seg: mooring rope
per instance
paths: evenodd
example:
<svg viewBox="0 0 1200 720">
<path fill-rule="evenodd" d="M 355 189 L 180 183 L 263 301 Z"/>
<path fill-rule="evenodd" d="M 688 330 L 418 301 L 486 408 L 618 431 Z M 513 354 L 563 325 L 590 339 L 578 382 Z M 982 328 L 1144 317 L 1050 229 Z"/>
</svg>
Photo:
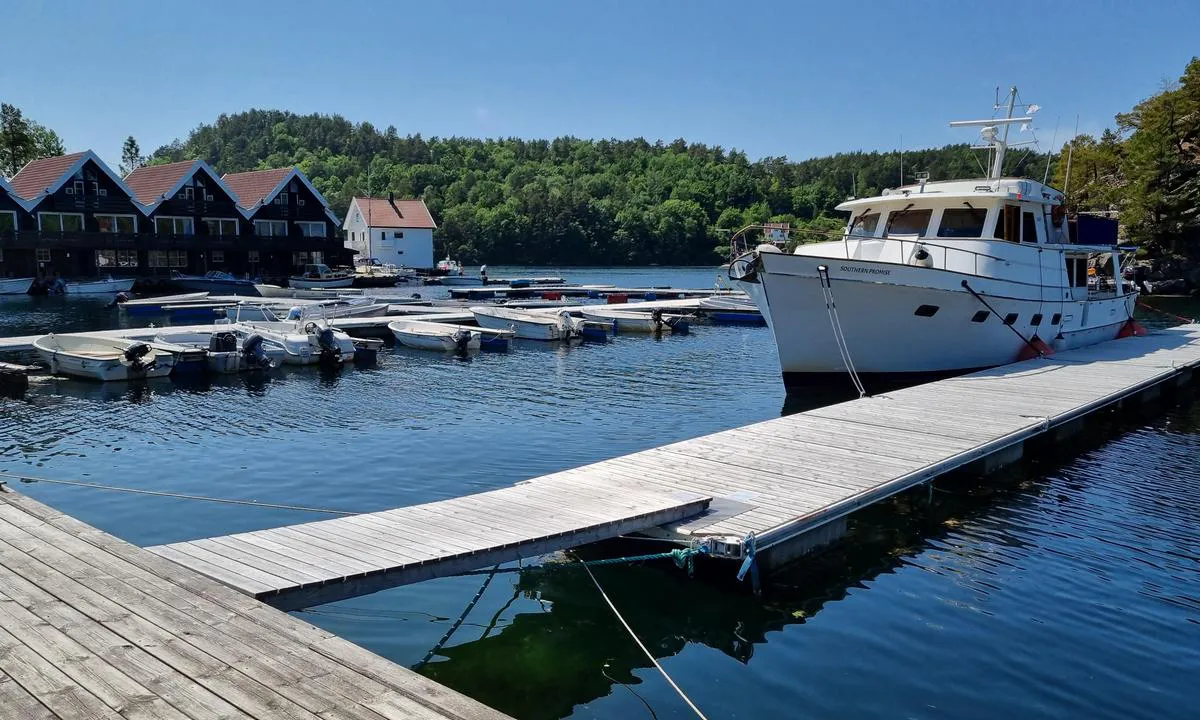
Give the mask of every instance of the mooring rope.
<svg viewBox="0 0 1200 720">
<path fill-rule="evenodd" d="M 0 478 L 10 478 L 27 484 L 40 483 L 54 484 L 153 496 L 202 501 L 236 505 L 340 515 L 355 515 L 361 512 L 276 503 L 262 502 L 254 500 L 223 498 L 109 485 L 98 483 L 57 479 L 11 473 L 0 471 Z"/>
<path fill-rule="evenodd" d="M 849 349 L 844 336 L 834 301 L 830 279 L 827 266 L 821 264 L 817 269 L 820 283 L 836 344 L 845 366 L 856 390 L 861 398 L 866 396 L 865 388 L 858 375 L 852 360 Z"/>
<path fill-rule="evenodd" d="M 673 680 L 657 660 L 649 651 L 620 613 L 597 580 L 587 564 L 582 564 L 585 570 L 597 588 L 602 597 L 638 646 L 670 685 L 701 720 L 707 720 L 707 718 L 695 704 Z"/>
<path fill-rule="evenodd" d="M 1153 306 L 1141 300 L 1135 301 L 1139 307 L 1166 315 L 1182 322 L 1190 324 L 1197 321 L 1193 318 L 1187 318 Z"/>
</svg>

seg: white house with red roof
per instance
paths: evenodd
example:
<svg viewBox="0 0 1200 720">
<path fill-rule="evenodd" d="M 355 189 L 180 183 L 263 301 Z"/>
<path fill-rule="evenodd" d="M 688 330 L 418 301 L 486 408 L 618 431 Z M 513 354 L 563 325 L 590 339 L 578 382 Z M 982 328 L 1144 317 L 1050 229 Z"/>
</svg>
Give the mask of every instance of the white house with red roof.
<svg viewBox="0 0 1200 720">
<path fill-rule="evenodd" d="M 397 200 L 390 192 L 387 198 L 369 198 L 353 197 L 342 228 L 345 232 L 345 247 L 356 252 L 359 258 L 373 258 L 381 263 L 414 268 L 434 268 L 433 230 L 437 227 L 425 203 L 421 199 Z"/>
</svg>

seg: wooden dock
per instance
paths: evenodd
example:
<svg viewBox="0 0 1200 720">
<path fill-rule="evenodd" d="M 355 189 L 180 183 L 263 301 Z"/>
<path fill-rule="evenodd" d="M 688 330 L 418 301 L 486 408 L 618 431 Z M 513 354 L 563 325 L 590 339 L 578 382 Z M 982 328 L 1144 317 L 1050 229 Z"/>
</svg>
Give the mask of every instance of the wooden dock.
<svg viewBox="0 0 1200 720">
<path fill-rule="evenodd" d="M 1145 337 L 1129 338 L 753 424 L 529 480 L 510 488 L 395 510 L 155 547 L 149 550 L 280 607 L 298 607 L 565 548 L 654 526 L 656 534 L 707 549 L 714 556 L 741 558 L 754 551 L 756 560 L 769 566 L 839 537 L 846 514 L 976 461 L 999 463 L 1019 458 L 1025 441 L 1052 431 L 1062 431 L 1094 411 L 1189 377 L 1200 361 L 1200 326 L 1189 325 Z"/>
<path fill-rule="evenodd" d="M 608 285 L 556 285 L 496 286 L 490 284 L 486 286 L 446 286 L 452 298 L 471 299 L 485 299 L 499 296 L 524 297 L 553 293 L 566 297 L 586 297 L 601 298 L 613 295 L 625 295 L 632 298 L 659 299 L 675 299 L 698 298 L 727 295 L 745 296 L 739 291 L 699 288 L 643 287 L 620 287 Z"/>
<path fill-rule="evenodd" d="M 136 719 L 173 720 L 252 719 L 365 720 L 502 719 L 504 715 L 372 653 L 149 552 L 126 543 L 15 492 L 0 489 L 0 717 L 16 720 Z"/>
</svg>

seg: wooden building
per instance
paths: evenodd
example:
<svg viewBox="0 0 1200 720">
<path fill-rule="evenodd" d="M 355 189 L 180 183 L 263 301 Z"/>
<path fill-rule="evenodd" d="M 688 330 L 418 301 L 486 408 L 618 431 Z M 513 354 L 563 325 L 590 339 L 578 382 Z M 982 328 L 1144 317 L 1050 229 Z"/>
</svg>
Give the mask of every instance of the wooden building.
<svg viewBox="0 0 1200 720">
<path fill-rule="evenodd" d="M 351 201 L 344 225 L 346 248 L 365 258 L 374 258 L 380 262 L 420 269 L 432 269 L 435 263 L 433 233 L 437 226 L 424 202 L 419 199 L 396 199 L 390 192 L 387 198 L 368 198 L 354 197 Z"/>
<path fill-rule="evenodd" d="M 351 256 L 337 236 L 338 218 L 300 170 L 289 168 L 220 176 L 205 162 L 198 160 L 138 168 L 123 180 L 91 151 L 31 161 L 10 181 L 0 183 L 0 276 L 91 277 L 108 275 L 167 280 L 172 272 L 197 273 L 218 270 L 276 279 L 292 274 L 313 257 L 330 264 L 348 264 Z"/>
</svg>

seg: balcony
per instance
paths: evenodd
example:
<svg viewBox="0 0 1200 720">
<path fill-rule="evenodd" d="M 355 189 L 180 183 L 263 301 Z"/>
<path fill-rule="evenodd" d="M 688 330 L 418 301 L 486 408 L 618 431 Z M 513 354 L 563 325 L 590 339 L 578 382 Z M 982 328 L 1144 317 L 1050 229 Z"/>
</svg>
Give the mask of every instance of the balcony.
<svg viewBox="0 0 1200 720">
<path fill-rule="evenodd" d="M 175 249 L 198 250 L 325 251 L 342 249 L 342 240 L 338 238 L 305 237 L 297 233 L 290 236 L 267 237 L 251 235 L 176 235 L 141 233 L 132 234 L 128 233 L 9 231 L 0 231 L 0 249 L 22 249 L 53 248 L 164 250 Z"/>
</svg>

